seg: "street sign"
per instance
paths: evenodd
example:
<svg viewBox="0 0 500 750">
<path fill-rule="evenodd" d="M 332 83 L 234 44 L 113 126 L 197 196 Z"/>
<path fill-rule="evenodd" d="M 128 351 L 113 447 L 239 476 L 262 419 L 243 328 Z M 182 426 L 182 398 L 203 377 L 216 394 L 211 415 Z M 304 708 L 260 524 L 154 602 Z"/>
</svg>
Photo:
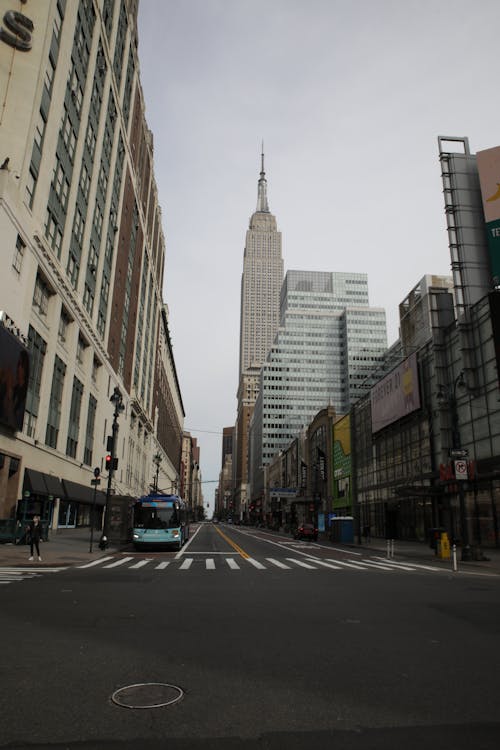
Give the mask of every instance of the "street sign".
<svg viewBox="0 0 500 750">
<path fill-rule="evenodd" d="M 458 480 L 468 480 L 468 474 L 467 461 L 463 460 L 455 460 L 454 465 L 455 463 L 455 478 Z"/>
<path fill-rule="evenodd" d="M 453 458 L 464 458 L 468 457 L 468 449 L 463 449 L 459 448 L 461 449 L 450 449 L 449 452 L 449 456 Z"/>
<path fill-rule="evenodd" d="M 95 486 L 99 485 L 101 481 L 100 478 L 96 478 L 91 480 L 91 485 L 95 485 Z"/>
</svg>

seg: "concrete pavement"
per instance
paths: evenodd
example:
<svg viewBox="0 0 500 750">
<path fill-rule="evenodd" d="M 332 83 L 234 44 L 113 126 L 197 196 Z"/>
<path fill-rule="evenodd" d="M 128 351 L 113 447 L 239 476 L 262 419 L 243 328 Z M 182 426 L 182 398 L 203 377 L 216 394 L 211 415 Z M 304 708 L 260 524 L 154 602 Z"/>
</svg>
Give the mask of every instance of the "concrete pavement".
<svg viewBox="0 0 500 750">
<path fill-rule="evenodd" d="M 49 532 L 49 540 L 45 542 L 40 542 L 40 552 L 42 559 L 41 564 L 37 558 L 35 551 L 34 561 L 29 561 L 30 551 L 30 546 L 25 544 L 16 545 L 9 543 L 0 544 L 0 567 L 11 566 L 41 567 L 68 566 L 84 562 L 88 562 L 117 551 L 117 547 L 109 547 L 104 551 L 99 548 L 100 531 L 94 531 L 93 537 L 92 552 L 90 552 L 90 529 L 86 528 L 62 529 Z"/>
</svg>

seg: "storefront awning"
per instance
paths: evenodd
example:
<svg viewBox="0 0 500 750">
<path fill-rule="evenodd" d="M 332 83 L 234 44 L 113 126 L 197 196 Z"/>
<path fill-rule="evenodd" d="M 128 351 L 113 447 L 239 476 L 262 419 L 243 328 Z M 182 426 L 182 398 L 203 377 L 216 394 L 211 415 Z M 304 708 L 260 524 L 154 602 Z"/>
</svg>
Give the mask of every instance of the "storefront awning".
<svg viewBox="0 0 500 750">
<path fill-rule="evenodd" d="M 48 494 L 46 485 L 44 481 L 44 476 L 41 472 L 29 468 L 25 469 L 24 482 L 24 490 L 37 495 L 46 495 Z"/>
<path fill-rule="evenodd" d="M 48 494 L 53 496 L 53 498 L 64 498 L 64 490 L 61 482 L 57 476 L 51 475 L 43 474 L 43 478 L 47 489 Z"/>
<path fill-rule="evenodd" d="M 62 482 L 65 489 L 66 499 L 88 504 L 92 504 L 94 501 L 94 488 L 90 486 L 87 486 L 76 483 L 69 480 L 63 479 Z M 105 497 L 104 493 L 97 491 L 95 494 L 95 499 L 96 505 L 103 506 L 105 503 Z"/>
</svg>

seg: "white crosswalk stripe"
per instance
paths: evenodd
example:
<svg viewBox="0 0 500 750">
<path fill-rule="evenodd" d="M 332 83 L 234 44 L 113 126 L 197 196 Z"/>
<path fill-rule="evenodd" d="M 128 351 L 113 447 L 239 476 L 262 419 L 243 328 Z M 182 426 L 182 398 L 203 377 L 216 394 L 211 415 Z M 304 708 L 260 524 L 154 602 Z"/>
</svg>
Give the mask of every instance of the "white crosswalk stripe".
<svg viewBox="0 0 500 750">
<path fill-rule="evenodd" d="M 281 568 L 282 569 L 290 569 L 290 566 L 287 565 L 278 560 L 271 558 L 266 558 L 267 561 L 270 562 L 277 567 Z"/>
<path fill-rule="evenodd" d="M 46 573 L 55 573 L 68 568 L 64 567 L 32 567 L 28 568 L 6 567 L 0 567 L 0 586 L 6 586 L 12 583 L 21 582 L 28 579 L 37 578 Z"/>
<path fill-rule="evenodd" d="M 127 557 L 120 559 L 108 565 L 103 566 L 108 569 L 109 568 L 114 568 L 123 565 L 128 562 L 134 559 L 133 557 Z"/>
<path fill-rule="evenodd" d="M 153 558 L 145 558 L 139 559 L 128 556 L 119 558 L 105 557 L 83 565 L 74 566 L 79 569 L 96 568 L 99 564 L 102 569 L 120 569 L 137 570 L 150 566 L 159 571 L 165 571 L 168 567 L 170 571 L 188 571 L 193 569 L 211 571 L 226 569 L 233 571 L 241 571 L 249 567 L 264 571 L 276 568 L 282 571 L 287 571 L 301 569 L 316 571 L 320 570 L 341 571 L 351 570 L 359 572 L 399 572 L 403 573 L 428 571 L 433 572 L 440 572 L 441 568 L 414 563 L 391 561 L 381 558 L 371 558 L 342 560 L 334 558 L 321 558 L 309 555 L 304 557 L 270 558 L 265 558 L 261 561 L 251 557 L 222 556 L 218 558 L 202 555 L 191 557 L 183 557 L 159 562 Z M 47 569 L 24 569 L 25 575 L 34 575 L 39 571 L 47 571 Z M 11 581 L 5 579 L 0 568 L 0 583 Z M 193 566 L 195 562 L 203 564 Z M 9 572 L 4 570 L 5 575 Z"/>
<path fill-rule="evenodd" d="M 304 568 L 313 570 L 317 569 L 315 567 L 301 560 L 296 559 L 292 558 L 286 558 L 288 561 L 292 562 L 297 565 Z"/>
</svg>

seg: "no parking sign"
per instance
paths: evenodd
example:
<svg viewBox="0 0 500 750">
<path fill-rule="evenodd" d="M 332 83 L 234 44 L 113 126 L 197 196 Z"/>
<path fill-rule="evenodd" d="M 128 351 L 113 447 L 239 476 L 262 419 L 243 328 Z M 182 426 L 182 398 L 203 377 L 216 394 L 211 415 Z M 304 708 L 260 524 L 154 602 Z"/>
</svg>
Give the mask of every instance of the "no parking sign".
<svg viewBox="0 0 500 750">
<path fill-rule="evenodd" d="M 468 474 L 467 461 L 463 460 L 454 460 L 455 472 L 455 478 L 458 480 L 468 480 Z"/>
</svg>

